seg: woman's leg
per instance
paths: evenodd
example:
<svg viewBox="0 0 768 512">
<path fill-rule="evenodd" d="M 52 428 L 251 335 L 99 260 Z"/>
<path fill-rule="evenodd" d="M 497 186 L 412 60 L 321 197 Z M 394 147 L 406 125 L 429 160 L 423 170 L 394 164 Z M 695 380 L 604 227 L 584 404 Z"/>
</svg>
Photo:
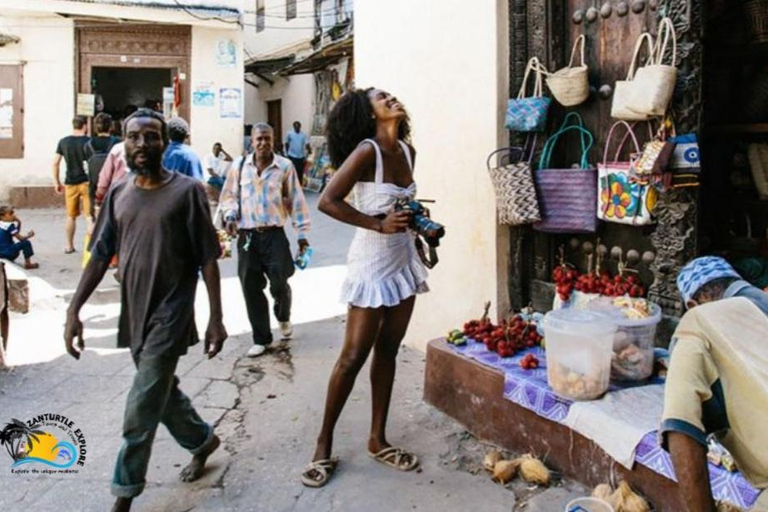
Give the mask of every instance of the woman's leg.
<svg viewBox="0 0 768 512">
<path fill-rule="evenodd" d="M 313 461 L 328 459 L 332 453 L 333 433 L 336 423 L 353 388 L 357 375 L 364 364 L 376 339 L 384 313 L 384 308 L 375 309 L 351 307 L 348 312 L 345 339 L 343 348 L 331 375 L 328 388 L 323 424 L 317 443 Z"/>
<path fill-rule="evenodd" d="M 396 358 L 400 345 L 405 334 L 411 317 L 415 301 L 415 296 L 407 299 L 396 306 L 385 310 L 381 331 L 375 346 L 370 375 L 372 390 L 372 426 L 368 446 L 369 452 L 376 453 L 390 446 L 386 439 L 385 432 L 396 367 Z"/>
</svg>

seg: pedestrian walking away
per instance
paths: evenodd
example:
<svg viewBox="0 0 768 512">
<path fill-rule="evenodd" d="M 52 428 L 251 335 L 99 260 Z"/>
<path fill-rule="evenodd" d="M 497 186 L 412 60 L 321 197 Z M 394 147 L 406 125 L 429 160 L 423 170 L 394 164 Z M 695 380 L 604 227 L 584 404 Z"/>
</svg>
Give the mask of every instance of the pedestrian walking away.
<svg viewBox="0 0 768 512">
<path fill-rule="evenodd" d="M 168 120 L 168 135 L 170 142 L 165 151 L 162 162 L 164 168 L 169 171 L 180 173 L 200 181 L 204 180 L 203 167 L 200 158 L 188 144 L 190 135 L 190 131 L 188 123 L 183 119 L 179 117 L 175 117 Z"/>
<path fill-rule="evenodd" d="M 253 153 L 239 160 L 229 172 L 220 197 L 220 206 L 228 234 L 238 237 L 238 271 L 253 335 L 254 346 L 246 354 L 251 357 L 261 356 L 273 340 L 267 299 L 264 293 L 268 280 L 270 293 L 274 300 L 274 313 L 279 323 L 281 337 L 286 340 L 292 336 L 293 328 L 290 321 L 292 293 L 288 280 L 295 273 L 294 262 L 284 227 L 290 216 L 298 238 L 299 251 L 297 258 L 304 254 L 310 245 L 307 236 L 310 227 L 309 210 L 292 162 L 273 153 L 274 131 L 268 124 L 260 123 L 253 127 Z"/>
<path fill-rule="evenodd" d="M 0 258 L 15 261 L 21 253 L 24 257 L 24 268 L 29 270 L 39 268 L 39 264 L 33 262 L 32 257 L 34 253 L 32 245 L 29 240 L 36 234 L 31 230 L 25 234 L 21 234 L 21 220 L 17 217 L 13 208 L 9 206 L 0 206 Z"/>
<path fill-rule="evenodd" d="M 416 189 L 413 174 L 415 151 L 408 143 L 410 131 L 409 118 L 402 104 L 392 95 L 378 88 L 347 92 L 333 108 L 328 118 L 328 143 L 331 162 L 338 170 L 320 199 L 318 207 L 323 213 L 358 228 L 349 251 L 348 274 L 342 289 L 342 300 L 349 304 L 344 344 L 329 381 L 323 422 L 312 461 L 303 471 L 302 482 L 308 487 L 320 487 L 326 484 L 338 466 L 338 460 L 331 457 L 334 429 L 354 385 L 357 376 L 372 350 L 371 377 L 373 409 L 371 430 L 368 445 L 369 455 L 377 461 L 401 471 L 413 471 L 419 464 L 417 456 L 402 448 L 394 447 L 387 442 L 385 431 L 395 374 L 396 356 L 411 319 L 416 294 L 429 291 L 426 283 L 427 271 L 417 254 L 413 234 L 408 232 L 411 214 L 395 207 L 399 201 L 415 199 Z M 345 201 L 350 192 L 354 192 L 354 207 Z"/>
<path fill-rule="evenodd" d="M 678 287 L 689 310 L 682 318 L 673 337 L 669 367 L 665 387 L 664 409 L 660 431 L 662 443 L 670 451 L 682 498 L 691 511 L 716 510 L 708 470 L 708 436 L 714 434 L 731 454 L 737 466 L 749 483 L 762 492 L 751 512 L 768 512 L 768 452 L 764 432 L 768 417 L 768 347 L 765 342 L 768 325 L 768 294 L 744 281 L 724 259 L 710 256 L 695 259 L 683 268 L 677 278 Z"/>
<path fill-rule="evenodd" d="M 94 120 L 94 125 L 97 135 L 89 140 L 85 145 L 85 154 L 89 180 L 89 197 L 90 209 L 89 213 L 92 218 L 95 218 L 96 196 L 99 182 L 100 174 L 109 155 L 113 147 L 120 142 L 120 139 L 111 135 L 112 119 L 110 115 L 105 113 L 99 113 Z"/>
<path fill-rule="evenodd" d="M 201 477 L 206 459 L 221 443 L 212 426 L 203 421 L 179 386 L 175 371 L 180 357 L 198 341 L 194 315 L 195 294 L 200 272 L 206 286 L 210 303 L 210 316 L 205 336 L 204 350 L 210 359 L 219 353 L 227 336 L 222 320 L 220 277 L 217 260 L 220 249 L 202 184 L 185 176 L 165 170 L 161 165 L 163 151 L 167 143 L 165 121 L 162 115 L 148 109 L 140 109 L 127 118 L 125 125 L 125 152 L 132 173 L 112 187 L 108 193 L 94 231 L 90 248 L 91 256 L 68 310 L 64 338 L 67 352 L 78 360 L 85 349 L 79 311 L 102 279 L 114 254 L 118 252 L 121 262 L 129 262 L 121 268 L 121 309 L 118 334 L 118 347 L 129 347 L 137 370 L 127 400 L 123 423 L 123 445 L 118 454 L 111 489 L 116 498 L 113 512 L 129 511 L 133 499 L 143 491 L 154 437 L 159 423 L 164 424 L 178 443 L 192 454 L 192 462 L 181 471 L 181 480 L 189 482 Z"/>
<path fill-rule="evenodd" d="M 205 166 L 208 176 L 207 183 L 220 192 L 222 189 L 228 172 L 231 166 L 233 159 L 229 153 L 225 150 L 220 142 L 215 142 L 212 148 L 212 152 L 207 155 L 204 160 Z"/>
<path fill-rule="evenodd" d="M 66 239 L 65 254 L 75 253 L 74 240 L 77 218 L 84 212 L 89 233 L 92 227 L 92 222 L 89 189 L 89 180 L 86 168 L 85 144 L 90 140 L 86 135 L 86 119 L 81 116 L 77 116 L 72 120 L 73 134 L 63 138 L 58 143 L 53 163 L 53 177 L 56 194 L 65 194 L 66 213 L 67 217 L 65 231 Z M 62 185 L 60 177 L 60 164 L 63 157 L 66 167 L 64 184 Z"/>
<path fill-rule="evenodd" d="M 300 184 L 303 186 L 304 169 L 307 161 L 307 157 L 311 152 L 311 148 L 309 144 L 309 137 L 301 131 L 301 123 L 296 120 L 293 124 L 293 131 L 287 133 L 285 139 L 286 155 L 293 163 L 297 173 Z"/>
</svg>

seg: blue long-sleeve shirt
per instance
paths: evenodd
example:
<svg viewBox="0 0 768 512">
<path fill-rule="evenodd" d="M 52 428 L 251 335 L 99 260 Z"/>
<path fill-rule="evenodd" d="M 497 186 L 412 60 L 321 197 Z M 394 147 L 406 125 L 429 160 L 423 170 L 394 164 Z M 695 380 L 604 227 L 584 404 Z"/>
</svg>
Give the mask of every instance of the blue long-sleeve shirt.
<svg viewBox="0 0 768 512">
<path fill-rule="evenodd" d="M 171 142 L 166 149 L 163 158 L 163 167 L 169 171 L 186 175 L 200 181 L 203 181 L 203 169 L 201 160 L 197 154 L 186 144 L 178 142 Z"/>
</svg>

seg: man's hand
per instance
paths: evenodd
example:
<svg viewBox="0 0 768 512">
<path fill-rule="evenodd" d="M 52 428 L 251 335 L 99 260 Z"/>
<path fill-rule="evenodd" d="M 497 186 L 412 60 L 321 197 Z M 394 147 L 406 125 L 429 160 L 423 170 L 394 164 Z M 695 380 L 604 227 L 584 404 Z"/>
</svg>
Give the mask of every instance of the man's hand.
<svg viewBox="0 0 768 512">
<path fill-rule="evenodd" d="M 27 233 L 26 238 L 31 238 L 35 236 L 35 234 L 34 230 L 31 230 Z"/>
<path fill-rule="evenodd" d="M 224 342 L 227 338 L 228 334 L 222 322 L 221 318 L 215 319 L 211 318 L 205 333 L 204 349 L 209 359 L 213 358 L 220 352 L 223 347 Z"/>
<path fill-rule="evenodd" d="M 58 181 L 55 185 L 55 191 L 57 195 L 62 195 L 64 192 L 64 186 L 59 182 Z"/>
<path fill-rule="evenodd" d="M 65 346 L 68 353 L 75 359 L 79 359 L 85 348 L 83 336 L 83 325 L 79 318 L 78 313 L 72 312 L 68 312 L 64 333 Z M 77 349 L 74 345 L 73 342 L 76 337 L 77 339 Z"/>
<path fill-rule="evenodd" d="M 225 225 L 225 229 L 228 235 L 232 237 L 237 237 L 238 233 L 238 229 L 237 222 L 235 221 L 227 221 Z"/>
<path fill-rule="evenodd" d="M 299 256 L 303 255 L 309 247 L 310 245 L 309 241 L 306 239 L 300 239 L 298 240 L 299 252 Z"/>
</svg>

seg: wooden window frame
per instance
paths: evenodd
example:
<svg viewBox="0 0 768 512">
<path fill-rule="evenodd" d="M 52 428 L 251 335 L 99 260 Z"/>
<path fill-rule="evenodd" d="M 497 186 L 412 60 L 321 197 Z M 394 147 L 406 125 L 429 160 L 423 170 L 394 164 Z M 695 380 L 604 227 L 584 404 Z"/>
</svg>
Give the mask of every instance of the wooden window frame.
<svg viewBox="0 0 768 512">
<path fill-rule="evenodd" d="M 23 159 L 25 146 L 24 126 L 24 64 L 3 64 L 3 68 L 16 68 L 16 76 L 15 83 L 10 83 L 0 84 L 0 88 L 10 88 L 13 92 L 12 100 L 13 110 L 12 118 L 13 120 L 13 136 L 9 139 L 0 139 L 0 159 Z"/>
</svg>

